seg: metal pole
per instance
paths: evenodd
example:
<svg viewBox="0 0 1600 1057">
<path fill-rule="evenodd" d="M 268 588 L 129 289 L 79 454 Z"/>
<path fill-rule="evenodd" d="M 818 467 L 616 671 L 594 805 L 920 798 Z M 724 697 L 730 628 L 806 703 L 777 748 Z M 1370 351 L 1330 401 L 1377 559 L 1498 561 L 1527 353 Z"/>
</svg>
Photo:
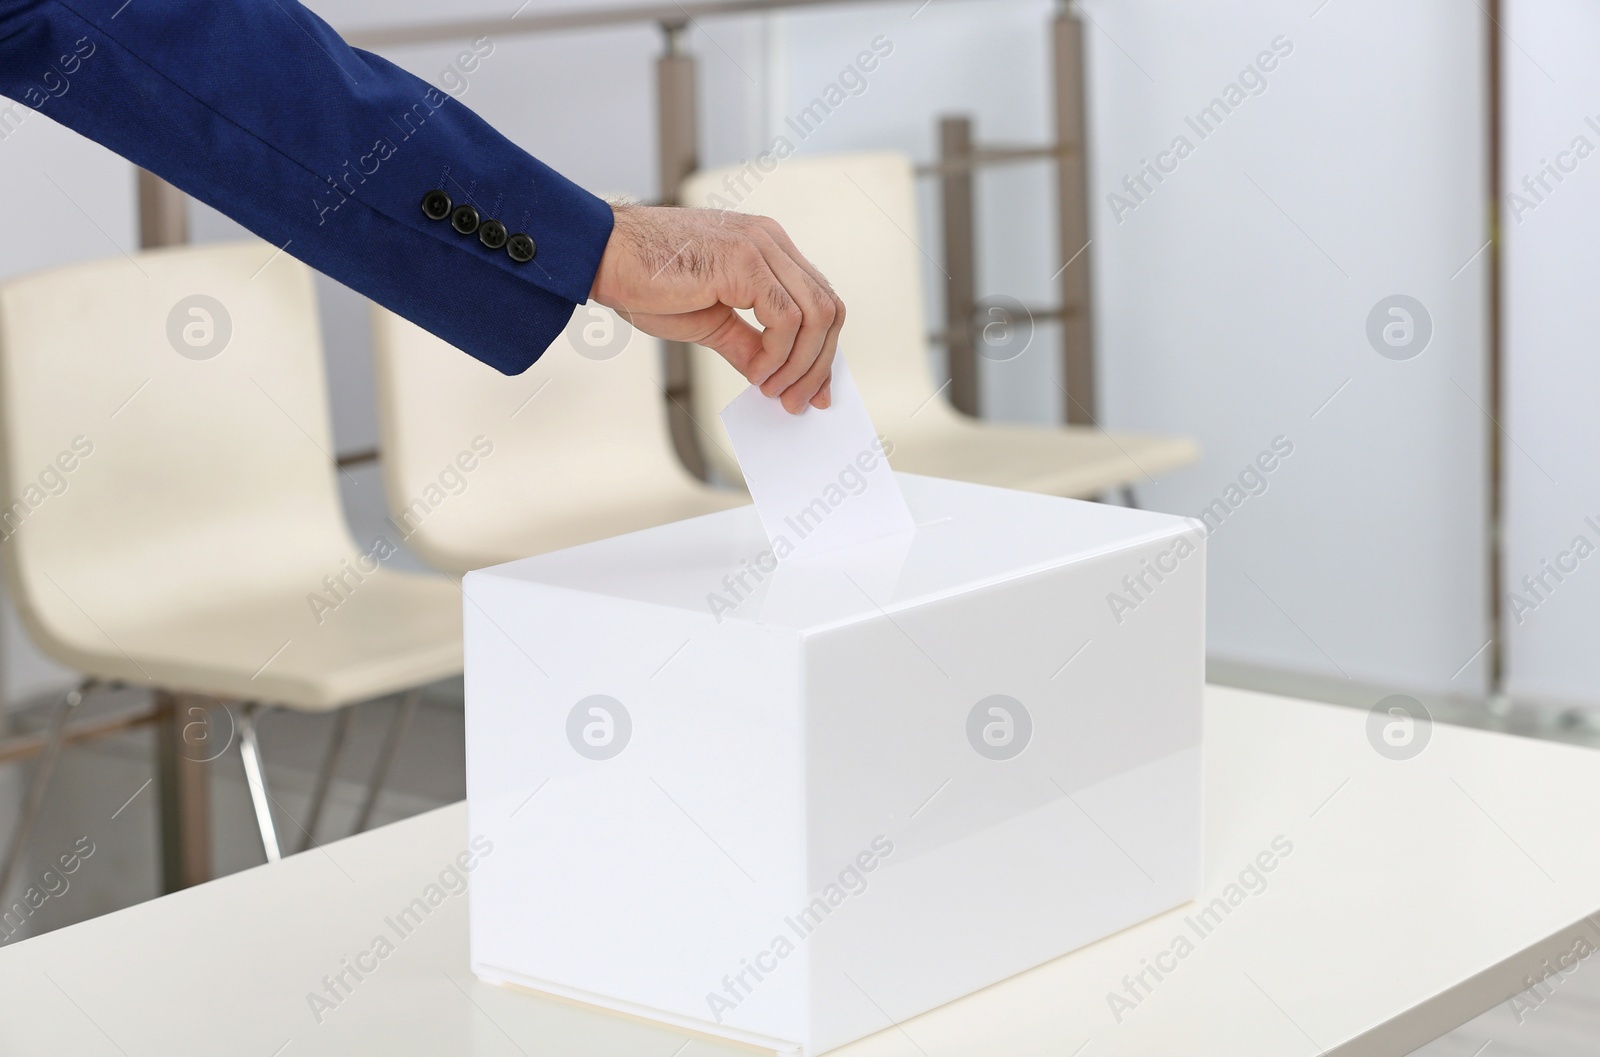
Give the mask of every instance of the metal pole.
<svg viewBox="0 0 1600 1057">
<path fill-rule="evenodd" d="M 314 843 L 314 835 L 319 825 L 329 791 L 357 706 L 352 705 L 340 710 L 336 718 L 330 740 L 315 780 L 298 850 L 306 852 Z"/>
<path fill-rule="evenodd" d="M 1486 394 L 1493 423 L 1504 422 L 1503 389 L 1503 247 L 1501 236 L 1503 125 L 1503 55 L 1500 36 L 1503 4 L 1498 0 L 1488 0 L 1485 23 L 1487 71 L 1488 222 L 1489 226 Z M 1491 643 L 1488 653 L 1488 705 L 1491 712 L 1503 714 L 1511 709 L 1505 687 L 1506 663 L 1501 586 L 1504 570 L 1503 442 L 1499 428 L 1487 429 L 1488 442 L 1488 627 Z"/>
<path fill-rule="evenodd" d="M 181 696 L 167 691 L 157 691 L 157 704 L 161 711 L 157 732 L 157 763 L 162 865 L 162 891 L 168 894 L 211 879 L 213 873 L 210 825 L 210 772 L 206 762 L 195 759 L 196 748 L 186 735 L 192 724 L 199 723 L 210 729 L 210 718 L 198 711 L 210 707 L 210 702 Z"/>
<path fill-rule="evenodd" d="M 280 861 L 282 852 L 273 817 L 271 799 L 267 791 L 264 767 L 259 745 L 258 724 L 263 708 L 259 702 L 250 702 L 244 706 L 239 724 L 241 759 L 266 858 L 269 863 Z"/>
<path fill-rule="evenodd" d="M 136 182 L 139 212 L 141 248 L 147 249 L 186 244 L 189 240 L 186 203 L 188 198 L 182 191 L 146 170 L 138 169 Z"/>
<path fill-rule="evenodd" d="M 662 22 L 665 44 L 663 54 L 657 59 L 658 200 L 664 204 L 678 204 L 681 183 L 699 168 L 696 59 L 686 51 L 687 21 Z M 690 390 L 689 349 L 685 343 L 667 342 L 665 349 L 666 395 L 671 436 L 679 458 L 690 472 L 704 480 L 709 471 L 699 444 L 698 430 L 689 411 Z"/>
<path fill-rule="evenodd" d="M 1058 168 L 1058 221 L 1062 268 L 1057 278 L 1060 285 L 1063 384 L 1067 393 L 1065 417 L 1068 424 L 1094 424 L 1097 416 L 1092 321 L 1086 114 L 1085 57 L 1083 24 L 1064 3 L 1057 13 L 1052 26 L 1054 73 L 1056 140 L 1061 152 Z"/>
<path fill-rule="evenodd" d="M 971 119 L 963 116 L 945 116 L 939 122 L 939 157 L 944 267 L 948 277 L 945 299 L 945 338 L 951 402 L 956 409 L 973 417 L 980 414 L 979 377 L 973 326 L 976 303 L 973 140 Z"/>
<path fill-rule="evenodd" d="M 699 168 L 698 143 L 696 60 L 686 49 L 687 22 L 663 23 L 664 49 L 657 62 L 658 116 L 658 200 L 664 204 L 677 204 L 680 186 L 686 178 Z"/>
<path fill-rule="evenodd" d="M 397 706 L 378 757 L 352 832 L 358 833 L 363 832 L 369 827 L 375 808 L 404 735 L 412 720 L 421 697 L 421 689 L 412 689 L 404 694 Z"/>
<path fill-rule="evenodd" d="M 153 706 L 140 706 L 135 708 L 123 709 L 89 720 L 75 722 L 63 732 L 60 744 L 64 748 L 96 740 L 140 726 L 155 723 L 159 718 L 159 711 Z M 39 732 L 0 740 L 0 765 L 30 759 L 48 751 L 50 744 L 49 732 Z"/>
</svg>

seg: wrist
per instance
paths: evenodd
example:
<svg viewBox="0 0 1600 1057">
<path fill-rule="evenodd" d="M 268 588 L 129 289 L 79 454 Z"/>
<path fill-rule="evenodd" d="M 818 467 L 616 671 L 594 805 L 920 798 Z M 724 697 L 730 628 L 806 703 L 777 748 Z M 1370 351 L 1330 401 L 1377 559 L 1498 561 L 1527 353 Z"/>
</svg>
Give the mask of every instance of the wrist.
<svg viewBox="0 0 1600 1057">
<path fill-rule="evenodd" d="M 613 215 L 613 223 L 590 289 L 589 299 L 603 304 L 605 290 L 610 274 L 617 266 L 619 256 L 627 252 L 621 244 L 626 238 L 622 230 L 627 224 L 627 216 L 639 207 L 624 202 L 608 201 Z"/>
</svg>

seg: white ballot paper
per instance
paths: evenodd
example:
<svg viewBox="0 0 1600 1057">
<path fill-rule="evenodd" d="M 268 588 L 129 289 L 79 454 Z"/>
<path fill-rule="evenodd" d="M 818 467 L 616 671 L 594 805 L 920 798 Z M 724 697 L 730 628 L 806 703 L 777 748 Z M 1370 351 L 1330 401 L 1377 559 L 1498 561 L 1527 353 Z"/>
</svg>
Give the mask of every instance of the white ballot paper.
<svg viewBox="0 0 1600 1057">
<path fill-rule="evenodd" d="M 777 559 L 804 558 L 915 529 L 915 525 L 864 404 L 840 352 L 832 367 L 832 405 L 826 409 L 808 408 L 799 416 L 788 413 L 777 397 L 768 397 L 752 384 L 720 412 L 753 501 Z"/>
</svg>

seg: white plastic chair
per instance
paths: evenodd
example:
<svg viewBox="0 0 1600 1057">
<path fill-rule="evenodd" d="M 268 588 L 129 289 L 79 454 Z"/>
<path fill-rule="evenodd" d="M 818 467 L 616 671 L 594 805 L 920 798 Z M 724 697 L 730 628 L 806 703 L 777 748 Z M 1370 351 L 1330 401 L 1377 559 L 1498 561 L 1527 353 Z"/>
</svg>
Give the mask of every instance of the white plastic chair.
<svg viewBox="0 0 1600 1057">
<path fill-rule="evenodd" d="M 921 276 L 925 259 L 914 241 L 919 235 L 911 160 L 895 152 L 785 158 L 771 174 L 760 175 L 746 168 L 703 171 L 692 176 L 681 190 L 684 204 L 721 206 L 737 197 L 737 211 L 769 215 L 781 222 L 801 250 L 829 279 L 849 307 L 841 345 L 876 426 L 893 443 L 892 463 L 897 470 L 1072 497 L 1086 497 L 1135 484 L 1197 460 L 1197 446 L 1185 438 L 1103 431 L 1093 427 L 1054 427 L 985 423 L 960 413 L 941 397 L 928 363 Z M 736 371 L 711 350 L 696 346 L 691 353 L 693 416 L 715 443 L 706 445 L 706 459 L 731 480 L 741 479 L 717 412 L 746 385 Z"/>
<path fill-rule="evenodd" d="M 0 495 L 7 496 L 0 553 L 23 624 L 45 654 L 98 680 L 244 703 L 240 749 L 267 858 L 280 854 L 255 731 L 264 706 L 322 712 L 418 687 L 461 671 L 460 593 L 447 578 L 382 568 L 388 548 L 357 544 L 344 522 L 337 486 L 312 277 L 307 267 L 262 242 L 250 241 L 116 257 L 35 274 L 0 286 Z M 301 845 L 310 844 L 349 713 L 344 714 L 324 763 Z M 360 814 L 365 825 L 402 726 L 391 731 Z M 416 697 L 409 694 L 395 721 L 402 725 Z"/>
<path fill-rule="evenodd" d="M 593 304 L 580 306 L 565 331 L 522 376 L 505 377 L 396 315 L 374 305 L 373 322 L 385 486 L 393 525 L 409 547 L 437 568 L 457 573 L 748 503 L 744 492 L 711 487 L 688 473 L 672 448 L 662 385 L 662 348 L 659 340 L 636 331 L 609 310 Z"/>
</svg>

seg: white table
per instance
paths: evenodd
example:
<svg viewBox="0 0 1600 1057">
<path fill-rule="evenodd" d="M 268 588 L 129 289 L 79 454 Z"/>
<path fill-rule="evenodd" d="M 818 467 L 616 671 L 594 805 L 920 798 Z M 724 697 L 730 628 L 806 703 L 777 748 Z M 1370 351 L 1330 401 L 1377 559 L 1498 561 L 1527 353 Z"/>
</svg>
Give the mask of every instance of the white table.
<svg viewBox="0 0 1600 1057">
<path fill-rule="evenodd" d="M 1158 1057 L 1404 1054 L 1518 992 L 1581 936 L 1600 948 L 1600 845 L 1593 817 L 1600 804 L 1600 752 L 1438 725 L 1421 755 L 1400 763 L 1381 757 L 1367 741 L 1365 712 L 1212 687 L 1207 703 L 1206 897 L 987 990 L 837 1051 L 850 1057 L 1096 1057 L 1115 1054 Z M 442 1057 L 455 1054 L 692 1057 L 748 1051 L 541 997 L 477 983 L 467 970 L 466 898 L 450 895 L 404 939 L 386 925 L 467 847 L 464 808 L 456 805 L 0 950 L 0 1054 L 159 1055 Z M 1265 879 L 1203 937 L 1186 923 L 1278 837 L 1292 844 Z M 395 948 L 337 1005 L 316 1021 L 306 996 L 382 934 Z M 1182 935 L 1193 951 L 1162 959 L 1171 970 L 1117 1020 L 1106 998 Z"/>
</svg>

